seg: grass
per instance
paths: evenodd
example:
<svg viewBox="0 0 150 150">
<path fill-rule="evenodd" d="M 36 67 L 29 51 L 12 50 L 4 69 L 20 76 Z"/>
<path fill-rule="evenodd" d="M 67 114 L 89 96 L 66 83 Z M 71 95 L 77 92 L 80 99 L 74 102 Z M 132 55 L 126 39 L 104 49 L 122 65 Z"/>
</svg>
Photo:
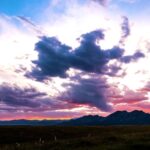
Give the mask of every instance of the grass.
<svg viewBox="0 0 150 150">
<path fill-rule="evenodd" d="M 146 150 L 150 149 L 150 126 L 116 126 L 94 127 L 49 127 L 47 126 L 43 127 L 21 126 L 6 126 L 4 127 L 0 127 L 0 150 L 138 150 Z"/>
</svg>

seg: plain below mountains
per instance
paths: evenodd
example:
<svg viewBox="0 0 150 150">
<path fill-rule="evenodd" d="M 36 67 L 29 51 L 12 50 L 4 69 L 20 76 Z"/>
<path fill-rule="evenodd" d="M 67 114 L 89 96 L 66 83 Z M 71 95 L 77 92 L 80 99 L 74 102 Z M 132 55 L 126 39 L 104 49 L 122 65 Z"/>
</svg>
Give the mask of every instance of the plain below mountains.
<svg viewBox="0 0 150 150">
<path fill-rule="evenodd" d="M 117 111 L 113 113 L 106 117 L 102 117 L 97 115 L 92 115 L 84 116 L 79 118 L 67 120 L 40 120 L 42 121 L 36 120 L 18 120 L 4 121 L 0 121 L 0 124 L 1 126 L 6 125 L 23 125 L 40 126 L 92 126 L 109 125 L 150 125 L 150 114 L 140 111 L 136 110 L 131 112 L 123 111 Z"/>
</svg>

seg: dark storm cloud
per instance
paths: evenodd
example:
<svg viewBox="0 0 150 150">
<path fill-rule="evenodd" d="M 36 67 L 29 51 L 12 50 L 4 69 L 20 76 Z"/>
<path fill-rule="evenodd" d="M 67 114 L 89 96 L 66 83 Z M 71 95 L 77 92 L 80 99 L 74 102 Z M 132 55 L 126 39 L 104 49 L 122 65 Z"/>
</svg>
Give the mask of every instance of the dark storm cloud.
<svg viewBox="0 0 150 150">
<path fill-rule="evenodd" d="M 63 93 L 60 99 L 66 100 L 72 103 L 79 104 L 90 105 L 88 106 L 96 107 L 101 110 L 104 111 L 109 111 L 111 110 L 111 106 L 107 104 L 107 98 L 106 94 L 108 94 L 109 89 L 108 91 L 109 86 L 107 85 L 105 80 L 104 79 L 96 78 L 91 76 L 91 77 L 87 79 L 79 78 L 78 77 L 77 82 L 69 84 L 66 85 L 67 91 L 68 92 Z"/>
<path fill-rule="evenodd" d="M 56 37 L 41 37 L 41 40 L 36 44 L 35 49 L 38 53 L 38 60 L 32 62 L 36 65 L 35 66 L 32 71 L 33 72 L 29 72 L 25 75 L 28 77 L 34 78 L 40 81 L 41 81 L 48 78 L 49 77 L 60 77 L 64 78 L 67 77 L 66 71 L 72 68 L 87 72 L 88 73 L 92 73 L 103 74 L 114 76 L 121 67 L 119 66 L 111 65 L 107 65 L 109 61 L 115 59 L 123 63 L 128 63 L 132 61 L 136 61 L 140 58 L 144 57 L 143 53 L 138 51 L 132 55 L 124 56 L 124 49 L 119 47 L 120 46 L 115 46 L 110 49 L 103 50 L 99 45 L 100 40 L 103 40 L 104 38 L 103 30 L 97 30 L 81 35 L 81 37 L 77 39 L 80 41 L 80 46 L 74 49 L 66 45 L 61 43 Z M 124 36 L 128 35 L 124 30 Z"/>
<path fill-rule="evenodd" d="M 103 40 L 104 38 L 103 30 L 96 30 L 82 35 L 78 39 L 80 42 L 80 46 L 74 49 L 66 45 L 61 43 L 57 38 L 53 37 L 41 37 L 41 41 L 37 42 L 35 49 L 38 53 L 38 60 L 34 61 L 35 66 L 31 73 L 28 73 L 28 76 L 36 79 L 41 81 L 50 77 L 64 77 L 62 78 L 69 77 L 65 72 L 71 68 L 81 70 L 82 74 L 71 79 L 75 82 L 67 85 L 66 88 L 67 89 L 65 93 L 60 93 L 59 100 L 61 100 L 70 104 L 88 105 L 93 107 L 97 107 L 99 109 L 103 111 L 108 111 L 112 109 L 107 102 L 108 98 L 105 94 L 109 94 L 108 86 L 105 80 L 99 76 L 100 77 L 95 77 L 98 75 L 104 75 L 115 76 L 122 67 L 115 64 L 109 64 L 110 60 L 116 60 L 122 63 L 128 63 L 132 61 L 138 60 L 139 58 L 144 57 L 144 54 L 140 52 L 136 52 L 135 54 L 128 56 L 124 56 L 125 49 L 118 47 L 120 46 L 115 46 L 110 49 L 103 50 L 99 45 L 100 40 Z M 82 77 L 84 73 L 90 77 L 87 79 L 83 79 Z M 55 108 L 59 108 L 57 104 L 51 106 Z"/>
<path fill-rule="evenodd" d="M 84 34 L 81 35 L 81 42 L 82 44 L 87 43 L 95 44 L 95 42 L 100 40 L 103 39 L 104 39 L 104 37 L 103 30 L 97 30 Z"/>
<path fill-rule="evenodd" d="M 122 57 L 124 52 L 124 49 L 121 48 L 117 46 L 114 46 L 113 48 L 105 51 L 105 53 L 106 53 L 108 58 L 110 59 L 108 60 L 113 59 L 118 59 Z"/>
<path fill-rule="evenodd" d="M 111 60 L 113 59 L 117 59 L 121 57 L 123 53 L 124 50 L 118 47 L 113 47 L 112 49 L 106 50 L 105 51 L 100 49 L 100 47 L 93 43 L 82 43 L 80 47 L 76 49 L 75 48 L 74 54 L 71 60 L 71 63 L 72 67 L 83 71 L 96 73 L 103 74 L 104 74 L 104 71 L 107 74 L 105 65 Z M 111 68 L 112 67 L 108 68 L 111 69 Z"/>
<path fill-rule="evenodd" d="M 80 43 L 80 46 L 74 50 L 70 47 L 66 45 L 61 43 L 59 40 L 54 37 L 41 37 L 41 41 L 39 41 L 36 45 L 35 49 L 38 53 L 38 60 L 32 62 L 36 65 L 32 71 L 31 73 L 27 73 L 26 76 L 35 78 L 38 80 L 43 80 L 47 78 L 48 77 L 57 77 L 55 76 L 63 77 L 67 77 L 66 71 L 70 69 L 71 68 L 78 69 L 89 73 L 93 72 L 94 73 L 104 74 L 104 72 L 107 74 L 105 70 L 106 67 L 105 67 L 108 62 L 113 59 L 118 59 L 118 60 L 123 56 L 124 50 L 118 46 L 114 46 L 113 48 L 106 50 L 102 50 L 100 46 L 98 44 L 99 41 L 104 39 L 104 37 L 103 30 L 96 30 L 82 35 L 79 39 Z"/>
<path fill-rule="evenodd" d="M 41 97 L 45 96 L 45 93 L 39 92 L 37 91 L 33 88 L 28 88 L 22 89 L 16 86 L 11 86 L 6 84 L 2 84 L 0 87 L 0 96 L 1 102 L 2 102 L 8 105 L 13 106 L 22 106 L 35 108 L 40 106 L 41 105 L 39 101 L 38 101 Z"/>
<path fill-rule="evenodd" d="M 81 43 L 79 47 L 75 49 L 72 53 L 71 62 L 71 66 L 74 68 L 88 72 L 101 72 L 102 68 L 109 60 L 109 59 L 106 53 L 103 50 L 102 52 L 101 48 L 95 43 L 104 38 L 104 36 L 103 31 L 99 30 L 97 30 L 89 33 L 83 34 L 81 37 Z"/>
<path fill-rule="evenodd" d="M 34 69 L 31 74 L 27 74 L 27 76 L 33 76 L 37 79 L 39 80 L 43 80 L 45 78 L 49 76 L 53 77 L 54 76 L 66 77 L 66 71 L 69 69 L 70 65 L 69 59 L 68 59 L 70 54 L 69 51 L 70 47 L 63 44 L 54 37 L 41 37 L 41 41 L 39 41 L 36 45 L 35 49 L 38 53 L 38 59 L 37 61 L 33 61 L 34 64 L 36 64 L 37 68 Z"/>
<path fill-rule="evenodd" d="M 73 83 L 69 83 L 66 86 L 66 92 L 59 95 L 56 99 L 59 98 L 59 100 L 63 102 L 67 102 L 67 104 L 80 105 L 88 105 L 93 107 L 97 107 L 99 109 L 103 111 L 108 111 L 112 109 L 107 102 L 107 98 L 109 98 L 105 95 L 109 93 L 108 86 L 106 82 L 102 77 L 102 75 L 106 75 L 113 76 L 117 75 L 118 71 L 121 70 L 121 63 L 128 63 L 132 61 L 135 61 L 144 56 L 144 54 L 139 51 L 132 55 L 124 56 L 125 49 L 118 47 L 120 46 L 115 46 L 110 49 L 103 50 L 99 45 L 100 41 L 104 39 L 104 35 L 103 30 L 97 30 L 84 34 L 83 33 L 79 39 L 80 44 L 77 48 L 73 49 L 70 47 L 60 42 L 57 38 L 53 37 L 41 37 L 41 39 L 36 45 L 35 49 L 38 53 L 38 59 L 32 62 L 36 65 L 31 72 L 27 73 L 27 76 L 38 80 L 42 81 L 50 77 L 60 77 L 64 78 L 67 77 L 72 79 Z M 67 76 L 67 71 L 71 68 L 76 69 L 81 71 L 81 75 L 75 75 L 74 79 Z M 108 64 L 112 60 L 116 60 L 119 62 L 120 66 L 116 64 Z M 48 109 L 58 108 L 58 104 L 51 104 L 51 108 L 49 107 Z M 83 74 L 89 75 L 89 79 L 83 79 Z M 124 28 L 124 37 L 128 36 Z"/>
</svg>

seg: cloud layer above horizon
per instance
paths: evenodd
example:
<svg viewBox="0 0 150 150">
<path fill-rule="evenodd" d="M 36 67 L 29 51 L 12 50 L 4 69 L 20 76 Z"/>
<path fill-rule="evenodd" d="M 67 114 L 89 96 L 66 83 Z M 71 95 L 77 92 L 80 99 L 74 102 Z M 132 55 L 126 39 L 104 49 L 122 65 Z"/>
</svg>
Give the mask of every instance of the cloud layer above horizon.
<svg viewBox="0 0 150 150">
<path fill-rule="evenodd" d="M 148 11 L 147 4 L 140 0 L 136 1 L 129 1 L 97 0 L 87 1 L 74 0 L 62 2 L 62 0 L 47 0 L 44 2 L 40 1 L 35 3 L 33 1 L 33 7 L 37 8 L 37 13 L 31 9 L 31 13 L 25 11 L 32 7 L 23 0 L 21 4 L 14 0 L 16 4 L 16 8 L 11 8 L 2 0 L 3 9 L 0 13 L 0 50 L 1 54 L 0 59 L 0 112 L 2 115 L 1 119 L 7 120 L 8 119 L 52 119 L 77 117 L 88 114 L 95 114 L 106 115 L 114 111 L 121 110 L 132 110 L 136 109 L 150 112 L 149 106 L 150 104 L 150 86 L 149 82 L 150 76 L 149 62 L 150 56 L 150 33 L 147 13 Z M 145 6 L 145 13 L 139 12 L 141 3 Z M 129 7 L 135 8 L 131 17 Z M 13 9 L 19 10 L 16 13 Z M 42 10 L 40 14 L 38 10 Z M 140 15 L 136 15 L 138 11 Z M 140 18 L 143 21 L 139 22 Z M 138 5 L 139 9 L 136 9 Z"/>
</svg>

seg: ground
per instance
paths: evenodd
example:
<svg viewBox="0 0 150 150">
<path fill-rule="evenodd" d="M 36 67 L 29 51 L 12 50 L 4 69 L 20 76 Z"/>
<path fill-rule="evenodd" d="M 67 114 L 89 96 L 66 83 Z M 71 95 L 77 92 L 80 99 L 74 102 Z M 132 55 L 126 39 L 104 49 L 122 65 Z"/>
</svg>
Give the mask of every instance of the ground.
<svg viewBox="0 0 150 150">
<path fill-rule="evenodd" d="M 146 150 L 150 149 L 150 126 L 108 126 L 102 127 L 104 126 L 94 127 L 58 127 L 46 126 L 42 127 L 22 126 L 6 126 L 4 127 L 0 127 L 0 150 L 138 150 Z"/>
</svg>

